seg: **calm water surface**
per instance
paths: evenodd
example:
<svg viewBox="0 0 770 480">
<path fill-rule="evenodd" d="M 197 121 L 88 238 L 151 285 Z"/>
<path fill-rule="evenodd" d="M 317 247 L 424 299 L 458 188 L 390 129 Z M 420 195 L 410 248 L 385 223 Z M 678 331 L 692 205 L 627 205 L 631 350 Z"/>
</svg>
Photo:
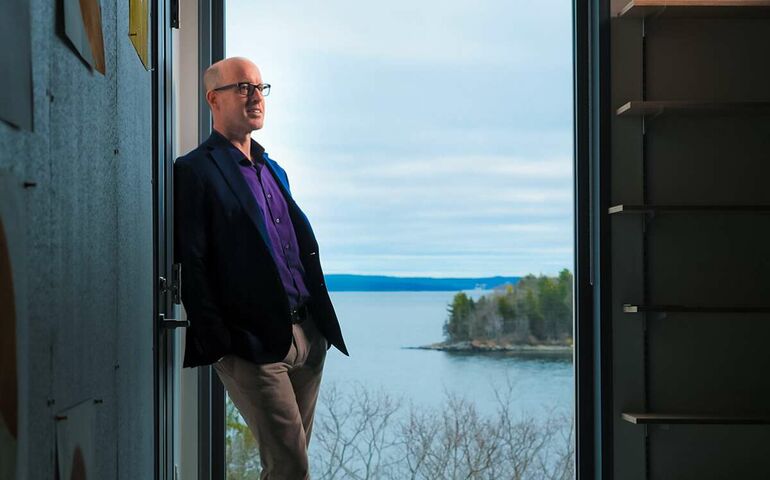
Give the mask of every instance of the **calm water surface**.
<svg viewBox="0 0 770 480">
<path fill-rule="evenodd" d="M 572 359 L 568 357 L 509 356 L 502 354 L 463 354 L 402 348 L 429 344 L 443 340 L 442 326 L 447 317 L 447 307 L 456 292 L 332 292 L 331 295 L 351 357 L 347 357 L 332 347 L 327 357 L 322 388 L 333 383 L 344 393 L 352 392 L 355 384 L 359 383 L 371 389 L 379 389 L 418 405 L 438 407 L 445 401 L 447 391 L 474 401 L 481 412 L 492 413 L 496 410 L 495 389 L 505 389 L 508 382 L 514 385 L 514 409 L 535 416 L 545 416 L 552 407 L 564 412 L 572 412 L 574 381 Z M 475 290 L 465 292 L 475 298 L 490 292 Z"/>
</svg>

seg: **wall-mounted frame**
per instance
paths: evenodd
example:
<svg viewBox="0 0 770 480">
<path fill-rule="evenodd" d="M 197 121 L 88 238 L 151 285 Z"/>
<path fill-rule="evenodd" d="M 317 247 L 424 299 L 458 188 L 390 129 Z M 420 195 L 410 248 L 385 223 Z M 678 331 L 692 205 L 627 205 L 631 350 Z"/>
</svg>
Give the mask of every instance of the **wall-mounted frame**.
<svg viewBox="0 0 770 480">
<path fill-rule="evenodd" d="M 149 45 L 149 0 L 129 0 L 129 30 L 128 35 L 133 46 L 140 60 L 146 69 L 151 69 L 149 54 L 150 56 Z"/>
</svg>

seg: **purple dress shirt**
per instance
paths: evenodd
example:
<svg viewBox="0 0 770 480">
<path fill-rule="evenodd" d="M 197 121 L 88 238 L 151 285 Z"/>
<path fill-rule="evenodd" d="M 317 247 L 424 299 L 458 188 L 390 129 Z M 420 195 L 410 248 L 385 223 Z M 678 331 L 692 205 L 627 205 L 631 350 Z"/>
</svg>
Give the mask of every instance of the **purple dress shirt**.
<svg viewBox="0 0 770 480">
<path fill-rule="evenodd" d="M 229 148 L 230 155 L 239 165 L 240 170 L 254 197 L 263 217 L 272 248 L 272 256 L 277 267 L 280 278 L 289 299 L 290 307 L 293 308 L 309 299 L 310 295 L 304 281 L 305 273 L 300 258 L 298 244 L 295 231 L 289 215 L 288 205 L 276 180 L 263 160 L 264 149 L 252 139 L 251 148 L 251 156 L 257 163 L 252 163 L 241 151 L 231 144 Z"/>
</svg>

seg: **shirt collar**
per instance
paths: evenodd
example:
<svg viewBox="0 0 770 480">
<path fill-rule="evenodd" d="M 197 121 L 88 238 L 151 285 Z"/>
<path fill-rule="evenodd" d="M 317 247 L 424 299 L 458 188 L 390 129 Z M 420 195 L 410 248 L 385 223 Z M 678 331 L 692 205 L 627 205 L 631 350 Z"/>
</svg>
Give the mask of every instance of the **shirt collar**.
<svg viewBox="0 0 770 480">
<path fill-rule="evenodd" d="M 221 141 L 225 144 L 225 147 L 232 159 L 237 163 L 244 165 L 252 164 L 244 154 L 219 132 L 213 129 L 212 130 L 212 134 L 218 136 Z M 257 142 L 253 139 L 251 139 L 251 154 L 254 164 L 264 164 L 264 155 L 265 149 Z"/>
</svg>

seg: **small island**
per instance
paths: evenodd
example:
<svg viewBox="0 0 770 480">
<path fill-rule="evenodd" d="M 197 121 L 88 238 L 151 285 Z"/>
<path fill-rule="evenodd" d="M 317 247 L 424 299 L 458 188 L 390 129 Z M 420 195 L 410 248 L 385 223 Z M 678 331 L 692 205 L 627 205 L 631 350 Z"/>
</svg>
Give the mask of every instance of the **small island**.
<svg viewBox="0 0 770 480">
<path fill-rule="evenodd" d="M 413 348 L 457 352 L 481 353 L 486 352 L 503 352 L 519 354 L 544 354 L 571 355 L 573 342 L 572 333 L 573 296 L 572 292 L 573 274 L 565 268 L 555 277 L 527 275 L 514 284 L 508 284 L 495 288 L 492 293 L 482 296 L 475 301 L 463 292 L 457 293 L 448 308 L 448 316 L 443 328 L 445 341 Z"/>
</svg>

